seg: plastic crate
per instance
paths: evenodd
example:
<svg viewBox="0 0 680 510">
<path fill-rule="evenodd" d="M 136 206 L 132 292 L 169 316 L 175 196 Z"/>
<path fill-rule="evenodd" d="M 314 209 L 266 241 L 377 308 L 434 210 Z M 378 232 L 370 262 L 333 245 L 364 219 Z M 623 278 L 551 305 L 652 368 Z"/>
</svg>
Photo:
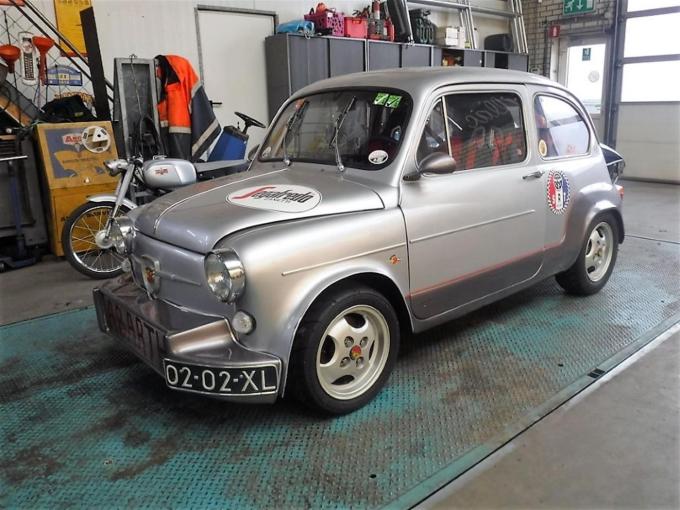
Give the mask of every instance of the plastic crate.
<svg viewBox="0 0 680 510">
<path fill-rule="evenodd" d="M 354 38 L 367 38 L 367 34 L 368 28 L 367 18 L 363 17 L 344 17 L 344 36 Z"/>
<path fill-rule="evenodd" d="M 344 15 L 330 10 L 326 10 L 320 13 L 311 13 L 304 16 L 306 21 L 312 21 L 314 24 L 317 32 L 324 30 L 331 29 L 330 35 L 343 37 L 345 32 Z"/>
</svg>

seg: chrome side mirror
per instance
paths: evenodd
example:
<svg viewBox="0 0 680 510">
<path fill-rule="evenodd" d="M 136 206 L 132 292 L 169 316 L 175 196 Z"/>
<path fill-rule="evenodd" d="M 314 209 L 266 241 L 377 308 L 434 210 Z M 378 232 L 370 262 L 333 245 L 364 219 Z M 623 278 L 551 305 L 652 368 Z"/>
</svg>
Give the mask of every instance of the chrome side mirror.
<svg viewBox="0 0 680 510">
<path fill-rule="evenodd" d="M 409 175 L 405 176 L 405 180 L 410 181 L 414 181 L 419 179 L 422 174 L 430 174 L 441 175 L 453 173 L 457 169 L 457 164 L 454 158 L 448 154 L 439 152 L 435 152 L 425 157 L 421 162 L 417 171 Z"/>
</svg>

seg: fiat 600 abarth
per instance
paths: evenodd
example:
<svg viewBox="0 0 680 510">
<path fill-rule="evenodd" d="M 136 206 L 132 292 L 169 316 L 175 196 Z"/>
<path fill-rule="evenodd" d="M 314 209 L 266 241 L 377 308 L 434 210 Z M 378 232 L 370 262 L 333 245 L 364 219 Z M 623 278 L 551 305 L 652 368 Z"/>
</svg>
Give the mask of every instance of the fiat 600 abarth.
<svg viewBox="0 0 680 510">
<path fill-rule="evenodd" d="M 401 334 L 426 330 L 554 275 L 566 292 L 583 295 L 598 292 L 610 277 L 624 233 L 621 211 L 622 189 L 614 183 L 623 163 L 619 158 L 608 168 L 604 153 L 585 108 L 575 96 L 554 82 L 531 74 L 483 69 L 391 69 L 334 78 L 300 89 L 280 108 L 247 172 L 189 186 L 167 194 L 115 222 L 112 235 L 116 249 L 128 258 L 130 273 L 94 291 L 100 326 L 156 370 L 172 390 L 198 393 L 239 402 L 272 402 L 288 393 L 327 413 L 342 414 L 364 406 L 385 384 L 397 357 Z M 164 160 L 164 173 L 174 161 Z"/>
</svg>

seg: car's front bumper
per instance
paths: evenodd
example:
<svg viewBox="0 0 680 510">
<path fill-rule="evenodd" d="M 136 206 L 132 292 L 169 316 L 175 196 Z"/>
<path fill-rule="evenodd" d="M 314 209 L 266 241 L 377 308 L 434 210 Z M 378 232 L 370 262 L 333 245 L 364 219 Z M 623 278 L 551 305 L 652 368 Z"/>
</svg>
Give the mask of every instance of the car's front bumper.
<svg viewBox="0 0 680 510">
<path fill-rule="evenodd" d="M 219 317 L 198 314 L 162 300 L 152 299 L 130 280 L 116 280 L 94 290 L 93 295 L 100 328 L 134 353 L 163 377 L 169 387 L 175 390 L 206 394 L 216 398 L 241 402 L 253 402 L 270 403 L 276 400 L 279 390 L 282 366 L 280 359 L 270 354 L 249 349 L 238 342 L 227 319 Z M 214 391 L 207 391 L 200 382 L 201 376 L 209 381 L 213 378 Z M 223 387 L 223 391 L 217 390 L 225 381 L 214 380 L 220 373 L 231 380 L 231 385 Z M 188 380 L 184 375 L 185 367 L 190 367 Z M 168 373 L 167 364 L 172 364 L 176 368 Z M 179 370 L 181 377 L 178 382 L 175 370 Z M 202 373 L 210 370 L 214 376 Z"/>
</svg>

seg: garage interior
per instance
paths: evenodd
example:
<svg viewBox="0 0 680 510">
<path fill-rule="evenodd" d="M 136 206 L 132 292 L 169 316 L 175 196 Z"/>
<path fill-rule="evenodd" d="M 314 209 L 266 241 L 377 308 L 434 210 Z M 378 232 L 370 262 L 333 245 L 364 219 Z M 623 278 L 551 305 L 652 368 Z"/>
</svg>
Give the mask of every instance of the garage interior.
<svg viewBox="0 0 680 510">
<path fill-rule="evenodd" d="M 347 508 L 680 508 L 680 86 L 680 43 L 670 35 L 680 20 L 679 0 L 434 0 L 379 2 L 340 0 L 327 4 L 328 20 L 346 16 L 340 33 L 308 22 L 322 6 L 299 0 L 147 0 L 0 0 L 0 297 L 0 506 L 10 508 L 96 507 Z M 219 156 L 221 137 L 197 165 L 216 176 L 246 172 L 267 131 L 246 121 L 248 137 L 242 135 L 244 116 L 269 125 L 290 96 L 310 83 L 351 73 L 406 67 L 483 67 L 540 74 L 566 87 L 584 104 L 600 141 L 623 155 L 623 215 L 625 235 L 611 279 L 601 292 L 587 297 L 569 296 L 552 278 L 430 330 L 403 336 L 394 372 L 381 392 L 366 406 L 344 416 L 326 417 L 287 397 L 271 405 L 238 404 L 172 391 L 147 365 L 100 330 L 91 292 L 108 280 L 88 278 L 65 259 L 62 230 L 72 212 L 97 193 L 114 193 L 120 177 L 104 171 L 106 160 L 131 157 L 150 138 L 139 127 L 142 116 L 159 128 L 157 69 L 159 55 L 178 55 L 189 61 L 202 83 L 226 144 L 240 139 L 236 157 Z M 401 3 L 411 11 L 409 36 L 402 35 L 395 13 Z"/>
</svg>

